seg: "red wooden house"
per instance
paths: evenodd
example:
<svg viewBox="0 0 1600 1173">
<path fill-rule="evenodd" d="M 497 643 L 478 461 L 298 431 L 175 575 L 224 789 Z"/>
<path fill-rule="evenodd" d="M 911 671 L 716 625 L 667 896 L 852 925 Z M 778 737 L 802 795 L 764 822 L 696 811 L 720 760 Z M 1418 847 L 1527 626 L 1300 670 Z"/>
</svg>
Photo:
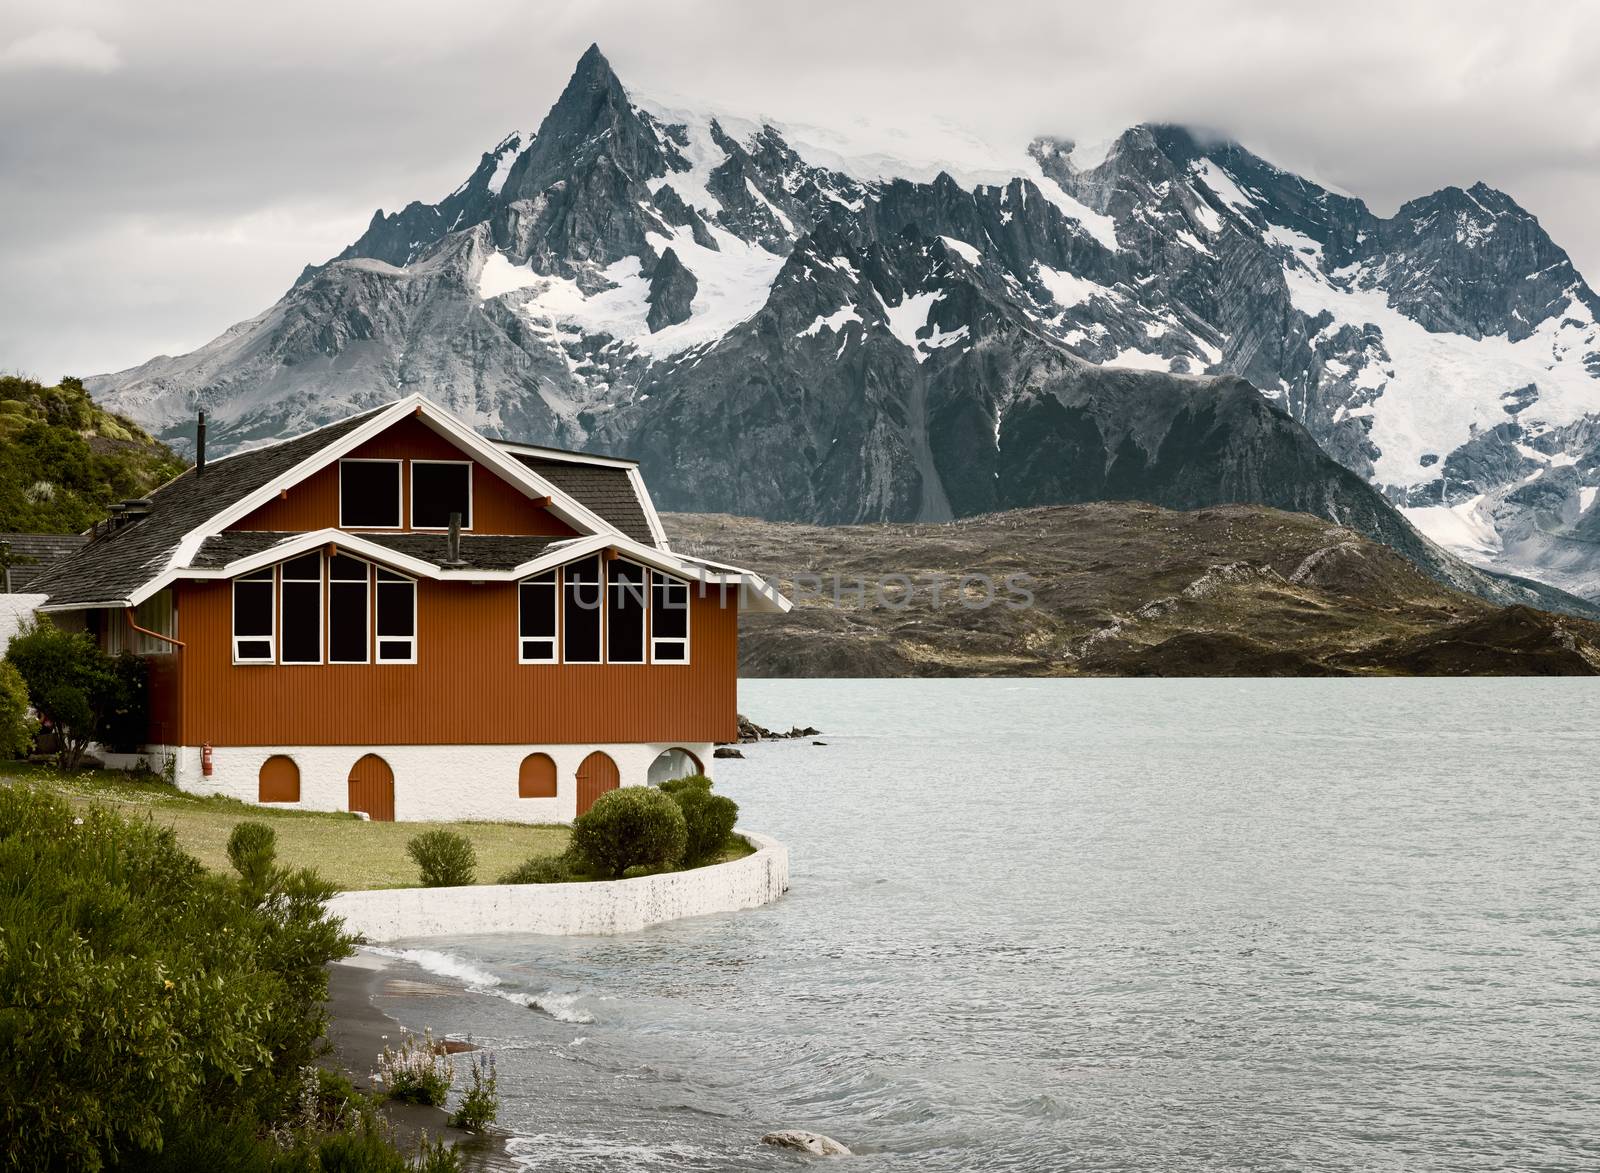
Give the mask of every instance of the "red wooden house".
<svg viewBox="0 0 1600 1173">
<path fill-rule="evenodd" d="M 146 757 L 173 761 L 181 788 L 263 802 L 366 811 L 374 818 L 568 820 L 605 790 L 709 767 L 712 744 L 736 737 L 736 644 L 738 609 L 785 610 L 790 604 L 751 572 L 674 553 L 634 463 L 486 439 L 431 401 L 414 396 L 278 443 L 205 463 L 189 469 L 145 501 L 129 503 L 79 550 L 51 566 L 32 585 L 57 623 L 94 631 L 113 649 L 128 648 L 150 657 L 151 715 Z"/>
</svg>

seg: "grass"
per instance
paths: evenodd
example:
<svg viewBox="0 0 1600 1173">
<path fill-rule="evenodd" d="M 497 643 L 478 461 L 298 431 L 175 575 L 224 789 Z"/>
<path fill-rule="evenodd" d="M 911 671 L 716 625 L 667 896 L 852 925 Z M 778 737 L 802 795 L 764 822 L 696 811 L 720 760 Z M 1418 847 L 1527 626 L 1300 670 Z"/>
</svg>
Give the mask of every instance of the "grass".
<svg viewBox="0 0 1600 1173">
<path fill-rule="evenodd" d="M 67 772 L 36 764 L 0 763 L 0 782 L 31 782 L 81 805 L 97 803 L 127 814 L 146 814 L 159 824 L 173 827 L 181 846 L 209 869 L 227 871 L 226 842 L 235 824 L 246 819 L 265 822 L 276 830 L 278 861 L 287 866 L 312 868 L 342 890 L 416 886 L 419 872 L 406 852 L 406 842 L 427 829 L 446 828 L 467 836 L 477 852 L 477 882 L 489 883 L 533 855 L 554 855 L 565 851 L 571 834 L 568 827 L 494 822 L 368 822 L 349 814 L 277 809 L 246 804 L 234 799 L 183 794 L 158 778 L 98 770 Z"/>
</svg>

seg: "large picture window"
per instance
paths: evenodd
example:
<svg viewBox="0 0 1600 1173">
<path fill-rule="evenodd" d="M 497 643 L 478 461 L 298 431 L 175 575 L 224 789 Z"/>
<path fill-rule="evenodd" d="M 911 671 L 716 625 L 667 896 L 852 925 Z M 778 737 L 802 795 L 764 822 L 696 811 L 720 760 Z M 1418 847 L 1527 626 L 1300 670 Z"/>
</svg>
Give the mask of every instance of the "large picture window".
<svg viewBox="0 0 1600 1173">
<path fill-rule="evenodd" d="M 564 658 L 567 663 L 598 663 L 601 659 L 601 634 L 603 610 L 603 594 L 600 557 L 596 555 L 570 563 L 564 570 L 562 620 L 564 640 Z"/>
<path fill-rule="evenodd" d="M 411 465 L 411 528 L 447 529 L 451 513 L 461 514 L 461 528 L 470 530 L 472 526 L 472 486 L 473 466 L 471 462 L 412 460 Z"/>
<path fill-rule="evenodd" d="M 336 554 L 329 560 L 328 577 L 328 657 L 330 663 L 363 664 L 369 662 L 370 600 L 370 565 L 364 561 L 342 554 Z"/>
<path fill-rule="evenodd" d="M 401 461 L 348 459 L 340 462 L 340 526 L 346 528 L 400 528 L 402 524 L 401 509 Z"/>
<path fill-rule="evenodd" d="M 557 631 L 558 603 L 557 574 L 553 570 L 523 581 L 519 586 L 519 663 L 552 663 L 557 659 Z"/>
<path fill-rule="evenodd" d="M 274 571 L 271 567 L 233 579 L 233 658 L 235 663 L 271 663 L 275 661 L 274 592 Z"/>
<path fill-rule="evenodd" d="M 689 659 L 689 588 L 688 583 L 656 573 L 652 573 L 651 659 L 659 663 L 686 663 Z"/>
<path fill-rule="evenodd" d="M 643 663 L 645 659 L 645 631 L 648 591 L 645 568 L 620 558 L 608 563 L 606 625 L 607 660 L 612 663 Z"/>
<path fill-rule="evenodd" d="M 416 663 L 416 584 L 414 580 L 382 567 L 375 567 L 377 661 L 381 663 Z"/>
<path fill-rule="evenodd" d="M 279 641 L 281 662 L 285 664 L 317 664 L 322 662 L 322 555 L 317 551 L 283 562 L 280 572 Z"/>
</svg>

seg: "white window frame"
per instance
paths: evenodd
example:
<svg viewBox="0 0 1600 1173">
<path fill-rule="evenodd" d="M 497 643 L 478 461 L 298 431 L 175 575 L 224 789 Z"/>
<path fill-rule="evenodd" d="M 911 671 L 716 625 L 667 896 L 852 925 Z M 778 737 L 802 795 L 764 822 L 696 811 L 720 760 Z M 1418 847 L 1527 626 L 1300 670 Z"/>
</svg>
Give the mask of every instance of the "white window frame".
<svg viewBox="0 0 1600 1173">
<path fill-rule="evenodd" d="M 341 549 L 337 554 L 359 563 L 365 568 L 365 606 L 363 619 L 365 636 L 365 658 L 358 660 L 337 660 L 332 657 L 332 645 L 331 605 L 335 585 L 347 585 L 357 580 L 351 579 L 333 579 L 332 574 L 332 557 L 326 559 L 325 579 L 326 585 L 325 612 L 330 618 L 325 620 L 325 639 L 327 663 L 331 665 L 354 665 L 371 664 L 375 655 L 375 597 L 373 564 Z"/>
<path fill-rule="evenodd" d="M 232 606 L 230 614 L 230 634 L 232 641 L 232 663 L 236 665 L 271 665 L 276 663 L 278 606 L 277 567 L 266 568 L 266 581 L 273 595 L 269 609 L 271 631 L 266 635 L 253 635 L 241 636 L 237 634 L 237 591 L 240 581 L 258 585 L 262 580 L 260 570 L 235 577 L 230 584 L 230 599 Z M 269 651 L 266 657 L 241 657 L 239 653 L 240 642 L 263 642 L 268 643 Z"/>
<path fill-rule="evenodd" d="M 469 469 L 467 481 L 468 493 L 467 514 L 461 527 L 463 533 L 472 530 L 475 513 L 475 462 L 470 460 L 412 459 L 410 475 L 406 478 L 409 482 L 410 529 L 425 532 L 448 532 L 448 526 L 422 526 L 415 523 L 416 509 L 416 498 L 414 468 L 418 465 L 464 465 Z"/>
<path fill-rule="evenodd" d="M 406 493 L 404 460 L 399 458 L 360 458 L 348 457 L 339 459 L 339 528 L 357 531 L 397 531 L 406 529 Z M 356 525 L 347 524 L 344 520 L 342 483 L 344 466 L 349 463 L 372 463 L 391 464 L 397 466 L 396 488 L 397 496 L 396 500 L 397 524 L 390 526 Z"/>
<path fill-rule="evenodd" d="M 645 664 L 649 662 L 651 650 L 650 613 L 652 601 L 652 583 L 650 569 L 636 562 L 618 557 L 610 560 L 602 559 L 603 585 L 604 589 L 603 602 L 604 617 L 602 622 L 603 642 L 601 651 L 603 662 L 628 665 Z M 640 571 L 641 579 L 637 586 L 642 589 L 643 598 L 640 617 L 641 629 L 641 646 L 639 658 L 635 660 L 616 660 L 611 658 L 609 643 L 610 630 L 609 621 L 614 586 L 620 590 L 627 589 L 627 584 L 613 584 L 610 568 L 618 562 L 626 562 Z"/>
<path fill-rule="evenodd" d="M 543 636 L 525 636 L 521 628 L 521 592 L 524 587 L 535 585 L 534 580 L 543 575 L 534 575 L 517 583 L 517 651 L 519 664 L 551 664 L 560 663 L 563 649 L 562 610 L 562 576 L 558 568 L 547 572 L 551 577 L 550 591 L 554 616 L 554 631 L 552 637 L 552 654 L 547 658 L 528 658 L 523 655 L 524 642 L 529 639 L 543 639 Z"/>
<path fill-rule="evenodd" d="M 419 635 L 418 620 L 418 580 L 393 569 L 373 564 L 371 601 L 373 621 L 372 626 L 371 662 L 375 665 L 394 666 L 414 665 L 418 663 L 417 656 Z M 411 586 L 412 618 L 412 634 L 408 637 L 380 635 L 378 630 L 380 613 L 379 600 L 379 587 L 384 583 L 377 573 L 380 568 Z M 384 641 L 395 642 L 407 638 L 410 643 L 410 657 L 406 659 L 384 658 L 380 646 Z"/>
<path fill-rule="evenodd" d="M 691 584 L 687 581 L 652 569 L 649 574 L 648 639 L 651 663 L 663 666 L 685 666 L 690 664 L 692 652 L 692 601 L 690 595 Z M 655 586 L 658 581 L 681 588 L 684 600 L 684 636 L 658 637 L 655 632 Z M 682 644 L 683 658 L 662 660 L 658 658 L 658 647 L 665 644 Z"/>
<path fill-rule="evenodd" d="M 279 663 L 285 666 L 296 667 L 320 666 L 326 662 L 327 617 L 326 560 L 321 551 L 307 551 L 314 554 L 318 559 L 319 579 L 285 579 L 284 572 L 287 562 L 307 556 L 303 554 L 276 564 L 276 591 L 274 625 L 278 641 L 277 651 Z M 282 634 L 284 630 L 284 618 L 282 612 L 285 596 L 283 586 L 284 582 L 307 583 L 315 581 L 318 585 L 317 613 L 318 625 L 317 659 L 310 661 L 287 661 L 282 658 Z"/>
<path fill-rule="evenodd" d="M 606 646 L 607 578 L 604 551 L 578 559 L 562 566 L 559 580 L 561 591 L 559 598 L 561 614 L 558 624 L 561 630 L 562 640 L 559 650 L 563 663 L 579 665 L 594 665 L 606 663 Z M 593 585 L 599 589 L 597 659 L 590 661 L 581 660 L 575 661 L 567 657 L 565 645 L 565 625 L 564 620 L 566 600 L 567 572 L 570 566 L 580 561 L 587 561 L 593 558 L 598 564 L 599 580 L 595 583 L 577 583 L 579 589 Z"/>
</svg>

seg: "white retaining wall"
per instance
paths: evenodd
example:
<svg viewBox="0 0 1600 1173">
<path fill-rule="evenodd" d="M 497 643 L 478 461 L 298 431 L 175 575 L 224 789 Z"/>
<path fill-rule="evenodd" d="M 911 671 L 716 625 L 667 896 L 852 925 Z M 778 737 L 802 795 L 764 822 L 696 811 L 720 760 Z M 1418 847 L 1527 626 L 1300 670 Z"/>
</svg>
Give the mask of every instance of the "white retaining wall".
<svg viewBox="0 0 1600 1173">
<path fill-rule="evenodd" d="M 507 933 L 566 935 L 606 935 L 633 932 L 652 925 L 695 916 L 753 908 L 777 900 L 788 888 L 788 848 L 770 837 L 741 831 L 759 850 L 736 861 L 686 871 L 604 882 L 393 889 L 339 893 L 329 901 L 329 911 L 343 918 L 347 929 L 374 943 L 430 937 Z"/>
<path fill-rule="evenodd" d="M 348 777 L 352 766 L 369 752 L 384 758 L 394 773 L 396 821 L 477 820 L 551 823 L 571 821 L 576 812 L 576 769 L 590 752 L 601 749 L 618 764 L 622 786 L 646 784 L 650 765 L 661 752 L 677 747 L 694 752 L 709 777 L 713 762 L 713 744 L 676 742 L 611 744 L 214 747 L 212 775 L 203 775 L 201 747 L 150 747 L 144 755 L 158 772 L 168 753 L 176 757 L 175 781 L 182 790 L 198 794 L 221 794 L 254 804 L 259 796 L 259 770 L 268 757 L 281 753 L 293 758 L 300 770 L 300 802 L 274 805 L 287 809 L 348 811 Z M 521 760 L 534 751 L 546 753 L 555 761 L 558 793 L 555 798 L 519 798 L 518 781 Z"/>
</svg>

